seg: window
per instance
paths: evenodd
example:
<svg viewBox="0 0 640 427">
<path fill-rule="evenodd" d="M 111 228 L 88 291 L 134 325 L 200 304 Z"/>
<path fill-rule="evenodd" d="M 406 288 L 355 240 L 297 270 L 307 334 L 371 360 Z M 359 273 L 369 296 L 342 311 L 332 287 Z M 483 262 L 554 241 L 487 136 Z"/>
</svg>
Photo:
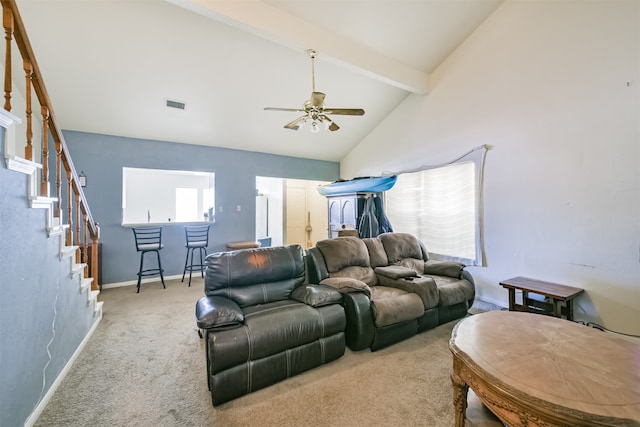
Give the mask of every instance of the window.
<svg viewBox="0 0 640 427">
<path fill-rule="evenodd" d="M 122 202 L 123 224 L 165 223 L 170 222 L 193 222 L 213 220 L 215 193 L 214 188 L 215 174 L 206 172 L 178 171 L 166 170 L 131 168 L 123 168 L 123 197 Z"/>
<path fill-rule="evenodd" d="M 175 204 L 176 212 L 175 217 L 178 222 L 198 221 L 198 188 L 176 188 L 176 206 Z"/>
<path fill-rule="evenodd" d="M 398 179 L 393 188 L 386 193 L 386 201 L 387 215 L 395 231 L 411 233 L 423 241 L 432 259 L 460 261 L 468 265 L 484 265 L 482 234 L 482 199 L 481 186 L 483 163 L 487 147 L 483 146 L 448 164 L 436 166 L 422 167 L 417 170 L 398 173 Z"/>
</svg>

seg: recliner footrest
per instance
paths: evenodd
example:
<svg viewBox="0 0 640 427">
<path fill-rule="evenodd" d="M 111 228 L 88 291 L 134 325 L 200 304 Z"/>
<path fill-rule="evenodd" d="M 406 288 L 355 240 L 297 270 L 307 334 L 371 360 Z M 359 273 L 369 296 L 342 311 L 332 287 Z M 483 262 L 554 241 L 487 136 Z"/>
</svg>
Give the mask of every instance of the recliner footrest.
<svg viewBox="0 0 640 427">
<path fill-rule="evenodd" d="M 399 289 L 381 286 L 374 286 L 372 289 L 371 305 L 376 327 L 380 327 L 418 318 L 424 313 L 424 306 L 421 299 L 417 294 L 409 293 Z"/>
</svg>

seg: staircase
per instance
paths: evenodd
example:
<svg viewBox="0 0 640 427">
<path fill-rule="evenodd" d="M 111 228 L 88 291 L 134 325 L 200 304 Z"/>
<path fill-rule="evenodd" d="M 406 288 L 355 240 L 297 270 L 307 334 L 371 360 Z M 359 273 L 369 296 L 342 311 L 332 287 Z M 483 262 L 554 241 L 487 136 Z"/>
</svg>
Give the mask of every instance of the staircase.
<svg viewBox="0 0 640 427">
<path fill-rule="evenodd" d="M 87 263 L 79 262 L 76 258 L 78 254 L 82 253 L 79 246 L 66 244 L 66 236 L 70 228 L 70 224 L 60 224 L 60 219 L 54 216 L 54 207 L 58 200 L 52 197 L 40 196 L 37 191 L 37 175 L 42 165 L 19 157 L 12 154 L 15 143 L 12 139 L 14 125 L 19 122 L 18 118 L 3 110 L 0 110 L 0 126 L 5 127 L 4 156 L 7 169 L 26 174 L 28 178 L 27 185 L 27 195 L 31 209 L 44 209 L 46 213 L 46 221 L 45 230 L 49 238 L 59 239 L 59 261 L 68 264 L 70 277 L 78 280 L 79 291 L 87 294 L 87 302 L 92 308 L 96 317 L 101 318 L 103 302 L 98 301 L 99 290 L 93 289 L 92 285 L 94 281 L 94 277 L 85 277 L 84 272 L 89 269 Z"/>
<path fill-rule="evenodd" d="M 34 53 L 18 10 L 15 0 L 0 0 L 2 7 L 2 21 L 5 35 L 4 90 L 4 111 L 0 111 L 0 125 L 5 128 L 5 138 L 4 155 L 7 168 L 28 175 L 28 194 L 31 207 L 47 209 L 47 231 L 50 236 L 64 235 L 64 254 L 73 250 L 81 268 L 75 266 L 74 271 L 83 271 L 83 278 L 98 278 L 98 242 L 100 231 L 98 223 L 93 219 L 77 173 L 60 127 L 56 120 L 51 100 L 48 93 Z M 15 142 L 17 126 L 23 121 L 12 112 L 12 102 L 24 103 L 24 134 L 26 143 L 24 147 L 24 156 L 18 155 Z M 13 77 L 13 66 L 12 49 L 14 40 L 21 57 L 24 71 L 23 87 L 19 79 Z M 34 142 L 34 118 L 32 105 L 35 98 L 40 107 L 41 119 L 41 139 Z M 100 288 L 95 280 L 90 282 L 91 290 L 96 291 Z M 34 156 L 34 145 L 41 141 L 41 150 Z M 51 189 L 52 182 L 55 186 L 53 196 Z M 66 199 L 66 210 L 61 204 Z M 50 159 L 50 152 L 56 156 Z M 39 164 L 34 158 L 40 158 Z"/>
<path fill-rule="evenodd" d="M 33 425 L 88 340 L 96 329 L 103 316 L 103 302 L 99 301 L 98 264 L 98 241 L 101 229 L 92 216 L 69 151 L 58 123 L 33 51 L 14 0 L 0 0 L 3 14 L 2 19 L 5 36 L 4 75 L 4 105 L 0 112 L 0 156 L 4 161 L 0 171 L 0 266 L 4 270 L 0 287 L 0 357 L 3 367 L 0 372 L 0 425 Z M 13 76 L 12 53 L 18 51 L 24 74 L 22 78 Z M 38 105 L 41 121 L 34 118 L 32 104 Z M 40 121 L 41 129 L 33 124 Z"/>
</svg>

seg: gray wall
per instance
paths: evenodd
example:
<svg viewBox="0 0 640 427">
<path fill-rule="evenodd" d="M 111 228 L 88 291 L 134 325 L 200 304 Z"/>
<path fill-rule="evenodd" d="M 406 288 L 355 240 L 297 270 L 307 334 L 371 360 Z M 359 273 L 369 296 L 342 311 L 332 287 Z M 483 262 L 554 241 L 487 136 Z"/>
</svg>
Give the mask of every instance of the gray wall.
<svg viewBox="0 0 640 427">
<path fill-rule="evenodd" d="M 80 280 L 77 276 L 71 280 L 69 259 L 59 260 L 60 244 L 59 237 L 48 238 L 46 228 L 46 209 L 30 209 L 27 194 L 28 175 L 6 169 L 4 163 L 0 168 L 0 371 L 0 426 L 22 426 L 49 389 L 86 335 L 95 321 L 92 308 L 87 305 L 87 294 L 79 292 Z M 4 144 L 0 142 L 0 157 L 4 158 Z M 0 128 L 0 141 L 4 141 L 4 128 Z"/>
<path fill-rule="evenodd" d="M 331 181 L 339 179 L 339 163 L 296 158 L 237 150 L 120 137 L 64 130 L 65 139 L 71 152 L 76 169 L 87 174 L 87 186 L 84 190 L 93 216 L 100 224 L 101 230 L 103 284 L 118 283 L 137 280 L 139 257 L 135 251 L 133 235 L 130 227 L 122 227 L 121 222 L 122 194 L 122 167 L 133 167 L 215 172 L 216 208 L 223 207 L 223 212 L 216 211 L 216 223 L 212 226 L 208 252 L 223 250 L 229 241 L 255 240 L 255 176 L 262 176 Z M 184 224 L 164 224 L 162 261 L 166 276 L 182 274 L 186 252 L 184 245 Z M 241 213 L 236 211 L 237 204 L 242 207 Z"/>
</svg>

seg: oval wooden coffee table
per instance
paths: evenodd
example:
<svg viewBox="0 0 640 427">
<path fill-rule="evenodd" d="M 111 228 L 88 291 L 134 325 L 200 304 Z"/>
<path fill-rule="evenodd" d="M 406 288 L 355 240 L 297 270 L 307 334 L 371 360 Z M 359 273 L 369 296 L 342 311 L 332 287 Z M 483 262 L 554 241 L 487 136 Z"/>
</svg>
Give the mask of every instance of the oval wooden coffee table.
<svg viewBox="0 0 640 427">
<path fill-rule="evenodd" d="M 455 426 L 464 427 L 467 392 L 470 386 L 485 405 L 508 426 L 640 426 L 640 344 L 614 335 L 562 319 L 532 313 L 493 311 L 462 319 L 454 328 L 450 342 L 450 349 L 453 354 L 453 367 L 452 380 L 454 391 Z"/>
</svg>

